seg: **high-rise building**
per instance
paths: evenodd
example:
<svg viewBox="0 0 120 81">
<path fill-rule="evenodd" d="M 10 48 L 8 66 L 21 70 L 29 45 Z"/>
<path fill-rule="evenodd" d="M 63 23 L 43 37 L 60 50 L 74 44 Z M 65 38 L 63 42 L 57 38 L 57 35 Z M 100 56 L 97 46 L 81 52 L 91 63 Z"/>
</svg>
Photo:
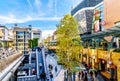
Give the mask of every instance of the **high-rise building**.
<svg viewBox="0 0 120 81">
<path fill-rule="evenodd" d="M 38 42 L 40 43 L 42 35 L 42 33 L 40 29 L 36 28 L 32 28 L 31 33 L 31 38 L 33 39 L 34 38 L 38 38 Z"/>
<path fill-rule="evenodd" d="M 93 7 L 97 5 L 98 4 L 104 0 L 84 0 L 79 4 L 73 9 L 72 8 L 71 15 L 73 15 L 78 11 L 83 8 L 88 7 Z"/>
<path fill-rule="evenodd" d="M 42 36 L 41 31 L 39 28 L 32 28 L 30 24 L 29 27 L 22 27 L 16 26 L 13 28 L 14 38 L 14 45 L 16 49 L 17 50 L 18 50 L 24 53 L 24 54 L 28 52 L 29 50 L 29 44 L 28 40 L 35 38 L 38 38 L 38 43 L 40 43 L 41 39 L 41 34 Z"/>
<path fill-rule="evenodd" d="M 16 49 L 17 50 L 18 50 L 24 53 L 24 54 L 28 52 L 29 51 L 28 46 L 29 46 L 28 41 L 30 38 L 31 40 L 31 27 L 19 27 L 17 26 L 13 28 L 14 38 L 14 45 Z"/>
</svg>

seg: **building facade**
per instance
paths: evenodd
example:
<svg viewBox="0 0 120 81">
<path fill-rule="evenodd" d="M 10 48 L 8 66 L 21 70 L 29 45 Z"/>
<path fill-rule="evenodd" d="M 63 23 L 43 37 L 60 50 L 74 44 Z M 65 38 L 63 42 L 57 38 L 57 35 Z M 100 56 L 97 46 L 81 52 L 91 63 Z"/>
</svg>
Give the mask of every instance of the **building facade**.
<svg viewBox="0 0 120 81">
<path fill-rule="evenodd" d="M 120 10 L 119 9 L 120 5 L 120 1 L 116 0 L 112 0 L 108 1 L 109 0 L 104 0 L 104 5 L 105 9 L 104 7 L 105 17 L 105 23 L 106 21 L 105 29 L 107 29 L 115 26 L 115 22 L 116 22 L 120 21 Z M 111 7 L 111 5 L 112 5 L 112 6 Z"/>
<path fill-rule="evenodd" d="M 17 50 L 18 50 L 24 53 L 24 54 L 28 52 L 29 50 L 29 44 L 28 40 L 35 38 L 38 38 L 38 43 L 40 43 L 41 39 L 41 34 L 42 36 L 41 31 L 41 30 L 37 28 L 32 28 L 31 26 L 27 27 L 20 27 L 16 26 L 13 28 L 14 40 L 14 45 L 16 49 Z"/>
<path fill-rule="evenodd" d="M 93 28 L 92 33 L 94 33 L 99 32 L 104 30 L 105 21 L 104 20 L 104 5 L 102 1 L 101 3 L 94 7 L 94 13 L 93 17 L 92 30 Z"/>
<path fill-rule="evenodd" d="M 72 8 L 71 15 L 73 15 L 79 10 L 86 7 L 93 7 L 103 1 L 104 0 L 84 0 L 79 4 L 73 9 Z"/>
<path fill-rule="evenodd" d="M 90 34 L 91 34 L 92 26 L 93 12 L 93 8 L 91 7 L 89 8 L 84 8 L 80 10 L 75 14 L 73 15 L 76 20 L 78 23 L 78 28 L 80 32 L 80 34 L 85 34 L 83 35 Z"/>
<path fill-rule="evenodd" d="M 9 30 L 8 28 L 4 26 L 0 26 L 0 40 L 8 40 L 8 36 Z"/>
<path fill-rule="evenodd" d="M 105 14 L 104 18 L 106 23 L 105 25 L 105 29 L 116 28 L 114 27 L 120 26 L 120 22 L 119 24 L 120 20 L 120 10 L 119 9 L 120 5 L 120 1 L 116 0 L 109 0 L 111 1 L 107 0 L 104 0 L 104 16 Z M 115 67 L 114 69 L 117 70 L 116 73 L 117 71 L 116 76 L 118 81 L 120 81 L 120 53 L 118 52 L 119 53 L 115 52 L 117 53 L 113 52 L 111 55 L 111 60 Z M 119 44 L 120 46 L 120 38 L 115 35 L 116 42 L 117 44 L 117 48 L 120 48 Z M 116 33 L 118 33 L 117 31 Z"/>
<path fill-rule="evenodd" d="M 38 38 L 38 42 L 40 43 L 41 41 L 42 33 L 40 29 L 36 28 L 32 28 L 31 35 L 32 40 L 34 38 Z"/>
<path fill-rule="evenodd" d="M 28 52 L 29 51 L 28 46 L 29 48 L 28 40 L 32 39 L 31 38 L 31 28 L 29 27 L 23 28 L 25 27 L 15 27 L 13 28 L 14 40 L 14 45 L 16 49 L 17 50 L 18 50 L 24 53 L 24 54 Z"/>
<path fill-rule="evenodd" d="M 3 26 L 0 26 L 0 47 L 8 48 L 13 46 L 13 36 L 11 31 L 10 33 L 10 31 L 7 27 Z"/>
</svg>

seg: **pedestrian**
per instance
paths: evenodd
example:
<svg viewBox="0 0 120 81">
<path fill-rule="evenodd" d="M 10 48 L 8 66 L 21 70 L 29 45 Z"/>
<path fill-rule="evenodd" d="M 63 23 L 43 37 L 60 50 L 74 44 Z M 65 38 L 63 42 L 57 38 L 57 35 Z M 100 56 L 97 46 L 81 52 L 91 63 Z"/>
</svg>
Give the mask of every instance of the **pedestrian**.
<svg viewBox="0 0 120 81">
<path fill-rule="evenodd" d="M 50 63 L 48 67 L 50 71 L 54 68 L 53 67 Z"/>
<path fill-rule="evenodd" d="M 51 64 L 51 69 L 52 71 L 53 67 Z"/>
<path fill-rule="evenodd" d="M 43 78 L 43 73 L 41 73 L 40 75 L 41 81 Z"/>
<path fill-rule="evenodd" d="M 50 72 L 50 76 L 51 80 L 52 81 L 53 76 L 52 72 Z"/>
<path fill-rule="evenodd" d="M 36 73 L 36 71 L 33 67 L 32 72 L 32 74 L 35 75 Z"/>
<path fill-rule="evenodd" d="M 90 70 L 90 75 L 93 76 L 93 72 L 91 71 Z"/>
<path fill-rule="evenodd" d="M 45 81 L 46 77 L 46 76 L 45 72 L 42 73 L 43 77 L 43 80 Z"/>
<path fill-rule="evenodd" d="M 94 79 L 92 75 L 90 78 L 90 81 L 94 81 Z"/>
<path fill-rule="evenodd" d="M 97 71 L 94 71 L 95 77 L 97 77 Z"/>
<path fill-rule="evenodd" d="M 55 68 L 55 72 L 57 72 L 57 65 Z"/>
<path fill-rule="evenodd" d="M 85 72 L 81 71 L 81 79 L 85 78 L 84 77 L 84 73 Z"/>
<path fill-rule="evenodd" d="M 88 81 L 87 73 L 85 73 L 85 76 L 83 81 Z"/>
<path fill-rule="evenodd" d="M 78 73 L 78 78 L 80 81 L 80 77 L 81 73 L 79 71 Z"/>
<path fill-rule="evenodd" d="M 50 71 L 50 69 L 51 65 L 49 63 L 48 67 Z"/>
</svg>

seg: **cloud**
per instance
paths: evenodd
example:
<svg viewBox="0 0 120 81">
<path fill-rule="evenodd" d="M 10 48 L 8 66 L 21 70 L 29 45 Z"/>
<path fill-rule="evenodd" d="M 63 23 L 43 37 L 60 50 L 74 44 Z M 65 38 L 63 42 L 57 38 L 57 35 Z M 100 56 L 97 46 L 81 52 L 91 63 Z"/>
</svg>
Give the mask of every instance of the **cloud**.
<svg viewBox="0 0 120 81">
<path fill-rule="evenodd" d="M 27 2 L 31 9 L 32 9 L 32 6 L 30 0 L 27 0 Z"/>
<path fill-rule="evenodd" d="M 63 17 L 39 17 L 35 16 L 37 17 L 27 15 L 26 17 L 22 18 L 18 18 L 14 15 L 11 13 L 8 15 L 0 15 L 0 24 L 4 24 L 17 23 L 23 23 L 28 21 L 35 20 L 48 21 L 58 21 Z"/>
<path fill-rule="evenodd" d="M 53 11 L 54 7 L 54 0 L 48 0 L 48 2 L 47 6 L 49 10 L 49 11 Z"/>
<path fill-rule="evenodd" d="M 56 7 L 57 3 L 57 0 L 48 0 L 47 7 L 49 13 L 53 13 L 51 14 L 55 16 L 53 17 L 57 17 L 57 5 Z"/>
<path fill-rule="evenodd" d="M 71 7 L 75 7 L 76 6 L 82 1 L 84 0 L 66 0 L 67 3 L 68 1 L 71 5 Z"/>
<path fill-rule="evenodd" d="M 35 0 L 35 2 L 34 2 L 36 9 L 37 7 L 38 14 L 36 15 L 43 16 L 45 15 L 46 14 L 41 11 L 42 10 L 41 6 L 42 8 L 42 4 L 40 0 Z"/>
<path fill-rule="evenodd" d="M 48 36 L 52 36 L 54 32 L 56 29 L 52 29 L 54 30 L 43 30 L 42 33 L 42 39 L 44 39 L 48 37 Z"/>
</svg>

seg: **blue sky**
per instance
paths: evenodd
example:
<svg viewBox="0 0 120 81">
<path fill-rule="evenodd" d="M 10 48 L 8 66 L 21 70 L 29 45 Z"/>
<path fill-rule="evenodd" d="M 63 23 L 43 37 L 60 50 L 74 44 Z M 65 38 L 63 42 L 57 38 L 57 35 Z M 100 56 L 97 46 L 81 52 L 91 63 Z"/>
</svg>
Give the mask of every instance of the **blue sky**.
<svg viewBox="0 0 120 81">
<path fill-rule="evenodd" d="M 2 25 L 6 25 L 4 26 L 10 27 L 14 26 L 15 22 L 16 24 L 17 22 L 18 26 L 27 26 L 31 24 L 33 26 L 31 27 L 36 27 L 41 29 L 43 32 L 43 36 L 48 35 L 52 34 L 52 33 L 56 28 L 56 24 L 58 24 L 60 20 L 65 14 L 70 13 L 71 9 L 72 6 L 76 6 L 81 0 L 0 0 L 0 24 Z"/>
</svg>

